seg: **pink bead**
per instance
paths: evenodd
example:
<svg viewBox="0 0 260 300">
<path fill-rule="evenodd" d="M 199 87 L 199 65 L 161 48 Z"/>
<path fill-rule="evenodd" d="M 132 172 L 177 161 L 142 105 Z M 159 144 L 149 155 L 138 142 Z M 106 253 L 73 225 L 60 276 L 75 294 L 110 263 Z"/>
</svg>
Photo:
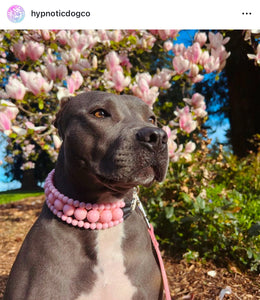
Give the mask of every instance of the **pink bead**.
<svg viewBox="0 0 260 300">
<path fill-rule="evenodd" d="M 108 227 L 108 223 L 103 223 L 102 225 L 102 229 L 107 229 Z"/>
<path fill-rule="evenodd" d="M 78 224 L 78 220 L 73 219 L 71 223 L 73 226 L 77 226 Z"/>
<path fill-rule="evenodd" d="M 80 202 L 77 200 L 75 200 L 73 204 L 74 204 L 75 207 L 79 207 Z"/>
<path fill-rule="evenodd" d="M 74 213 L 75 218 L 78 220 L 84 220 L 87 216 L 87 212 L 85 208 L 77 208 Z"/>
<path fill-rule="evenodd" d="M 72 206 L 74 204 L 74 200 L 70 198 L 70 200 L 69 198 L 67 203 Z"/>
<path fill-rule="evenodd" d="M 125 202 L 124 201 L 120 201 L 119 204 L 120 209 L 121 208 L 125 207 Z"/>
<path fill-rule="evenodd" d="M 56 208 L 53 209 L 53 214 L 56 215 L 57 215 L 57 211 L 58 212 Z"/>
<path fill-rule="evenodd" d="M 100 230 L 101 228 L 102 230 L 102 224 L 101 223 L 97 223 L 96 225 L 96 229 Z"/>
<path fill-rule="evenodd" d="M 117 220 L 113 222 L 114 227 L 115 226 L 119 224 L 119 220 Z"/>
<path fill-rule="evenodd" d="M 66 221 L 68 217 L 66 215 L 62 215 L 61 218 L 63 221 Z"/>
<path fill-rule="evenodd" d="M 99 219 L 100 214 L 99 213 L 97 210 L 90 210 L 87 215 L 87 218 L 90 223 L 94 223 L 98 221 Z"/>
<path fill-rule="evenodd" d="M 86 209 L 88 210 L 92 209 L 92 204 L 88 203 L 86 205 Z"/>
<path fill-rule="evenodd" d="M 84 228 L 87 229 L 91 228 L 90 227 L 90 223 L 86 222 L 84 224 Z"/>
<path fill-rule="evenodd" d="M 82 228 L 84 225 L 84 221 L 78 221 L 78 227 Z"/>
<path fill-rule="evenodd" d="M 67 217 L 66 221 L 69 225 L 70 223 L 71 225 L 72 219 L 71 217 Z"/>
<path fill-rule="evenodd" d="M 105 209 L 110 209 L 111 208 L 111 204 L 110 203 L 106 203 L 108 204 L 105 204 Z"/>
<path fill-rule="evenodd" d="M 90 229 L 94 230 L 95 228 L 96 230 L 96 223 L 91 223 L 90 225 Z"/>
<path fill-rule="evenodd" d="M 51 192 L 48 196 L 48 199 L 49 203 L 53 204 L 55 199 L 53 194 Z"/>
<path fill-rule="evenodd" d="M 105 209 L 105 205 L 103 204 L 99 204 L 99 210 L 101 211 Z"/>
<path fill-rule="evenodd" d="M 54 201 L 54 205 L 57 210 L 62 210 L 62 209 L 64 205 L 62 201 L 57 199 Z"/>
<path fill-rule="evenodd" d="M 68 197 L 63 195 L 61 200 L 62 200 L 63 203 L 67 203 L 69 198 Z"/>
<path fill-rule="evenodd" d="M 60 210 L 57 214 L 57 217 L 61 218 L 63 214 L 62 213 Z"/>
<path fill-rule="evenodd" d="M 72 216 L 74 213 L 75 209 L 70 205 L 66 204 L 65 206 L 64 204 L 63 211 L 66 216 Z"/>
<path fill-rule="evenodd" d="M 79 207 L 84 208 L 86 207 L 86 204 L 84 202 L 80 202 L 80 203 Z"/>
<path fill-rule="evenodd" d="M 93 204 L 92 207 L 92 209 L 98 209 L 99 207 L 99 205 L 97 204 Z"/>
<path fill-rule="evenodd" d="M 112 219 L 115 221 L 121 219 L 123 216 L 123 212 L 121 208 L 115 208 L 112 212 Z"/>
<path fill-rule="evenodd" d="M 110 210 L 103 210 L 100 214 L 100 222 L 103 223 L 109 223 L 112 219 L 112 214 Z"/>
<path fill-rule="evenodd" d="M 112 203 L 111 205 L 111 209 L 113 209 L 117 207 L 117 204 L 116 203 Z"/>
<path fill-rule="evenodd" d="M 108 223 L 108 227 L 110 228 L 114 226 L 114 222 L 112 221 Z"/>
<path fill-rule="evenodd" d="M 46 186 L 45 191 L 46 196 L 48 196 L 50 192 L 49 188 L 47 187 Z"/>
<path fill-rule="evenodd" d="M 54 194 L 55 198 L 58 198 L 60 194 L 58 190 L 55 190 Z"/>
</svg>

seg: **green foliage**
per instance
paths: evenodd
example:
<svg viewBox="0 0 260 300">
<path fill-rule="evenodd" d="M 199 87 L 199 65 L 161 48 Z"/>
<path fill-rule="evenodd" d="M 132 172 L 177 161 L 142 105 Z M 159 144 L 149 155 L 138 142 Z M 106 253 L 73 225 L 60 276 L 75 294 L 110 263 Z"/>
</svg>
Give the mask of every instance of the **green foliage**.
<svg viewBox="0 0 260 300">
<path fill-rule="evenodd" d="M 239 266 L 255 270 L 260 269 L 260 162 L 260 154 L 251 154 L 246 158 L 240 159 L 229 153 L 225 153 L 222 148 L 209 150 L 207 146 L 208 142 L 204 140 L 201 144 L 201 148 L 195 153 L 192 160 L 188 163 L 181 162 L 175 163 L 170 163 L 168 175 L 165 181 L 148 189 L 142 187 L 141 195 L 151 220 L 162 244 L 169 247 L 175 254 L 180 254 L 190 260 L 199 257 L 214 260 L 218 262 L 229 261 L 235 262 Z"/>
</svg>

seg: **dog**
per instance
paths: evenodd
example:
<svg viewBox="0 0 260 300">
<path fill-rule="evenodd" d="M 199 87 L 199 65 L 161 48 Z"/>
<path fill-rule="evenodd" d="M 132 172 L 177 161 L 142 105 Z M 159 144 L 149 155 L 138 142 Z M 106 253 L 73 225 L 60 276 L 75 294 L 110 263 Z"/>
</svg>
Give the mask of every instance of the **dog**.
<svg viewBox="0 0 260 300">
<path fill-rule="evenodd" d="M 64 100 L 56 116 L 55 125 L 63 141 L 52 177 L 46 181 L 46 202 L 39 217 L 25 239 L 10 273 L 5 293 L 4 300 L 157 300 L 163 297 L 161 273 L 144 218 L 139 209 L 133 205 L 135 187 L 139 185 L 149 186 L 155 181 L 162 181 L 165 177 L 168 165 L 167 133 L 163 130 L 157 127 L 157 120 L 152 110 L 139 98 L 128 95 L 117 95 L 99 91 L 90 91 Z M 86 222 L 83 217 L 90 216 L 87 206 L 99 214 L 101 220 L 102 209 L 107 208 L 103 224 L 94 222 L 95 217 Z M 76 203 L 75 207 L 85 215 L 72 220 L 64 206 L 71 207 L 68 203 Z M 119 217 L 112 222 L 110 208 L 118 207 Z M 58 201 L 52 197 L 62 199 Z"/>
</svg>

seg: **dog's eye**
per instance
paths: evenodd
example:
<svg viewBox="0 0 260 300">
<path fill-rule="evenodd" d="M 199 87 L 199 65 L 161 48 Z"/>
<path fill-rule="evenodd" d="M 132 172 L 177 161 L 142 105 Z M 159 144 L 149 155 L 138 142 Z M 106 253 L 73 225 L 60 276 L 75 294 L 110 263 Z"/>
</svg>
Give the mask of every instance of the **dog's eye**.
<svg viewBox="0 0 260 300">
<path fill-rule="evenodd" d="M 148 121 L 154 125 L 156 124 L 156 118 L 154 116 L 150 116 L 152 117 L 149 117 Z"/>
<path fill-rule="evenodd" d="M 110 115 L 106 110 L 102 109 L 98 109 L 92 112 L 92 114 L 97 118 L 105 118 L 110 116 Z"/>
</svg>

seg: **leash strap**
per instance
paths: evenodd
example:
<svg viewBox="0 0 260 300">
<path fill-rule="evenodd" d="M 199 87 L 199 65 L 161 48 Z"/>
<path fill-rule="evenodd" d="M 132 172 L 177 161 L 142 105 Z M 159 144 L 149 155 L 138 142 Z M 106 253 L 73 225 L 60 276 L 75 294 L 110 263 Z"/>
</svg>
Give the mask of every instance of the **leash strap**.
<svg viewBox="0 0 260 300">
<path fill-rule="evenodd" d="M 138 193 L 134 193 L 134 198 L 139 209 L 143 215 L 145 221 L 147 225 L 149 234 L 150 234 L 151 240 L 157 255 L 160 267 L 163 283 L 166 300 L 171 300 L 171 298 L 169 286 L 167 276 L 164 265 L 163 261 L 159 247 L 159 243 L 157 241 L 155 236 L 154 231 L 152 224 L 150 224 L 148 218 L 141 202 L 137 194 Z"/>
<path fill-rule="evenodd" d="M 163 281 L 165 296 L 166 296 L 166 300 L 171 300 L 171 298 L 168 281 L 166 272 L 164 266 L 164 265 L 160 251 L 159 247 L 159 243 L 158 243 L 154 234 L 154 230 L 152 224 L 150 224 L 150 228 L 148 228 L 148 231 L 149 233 L 158 258 L 161 271 Z"/>
</svg>

